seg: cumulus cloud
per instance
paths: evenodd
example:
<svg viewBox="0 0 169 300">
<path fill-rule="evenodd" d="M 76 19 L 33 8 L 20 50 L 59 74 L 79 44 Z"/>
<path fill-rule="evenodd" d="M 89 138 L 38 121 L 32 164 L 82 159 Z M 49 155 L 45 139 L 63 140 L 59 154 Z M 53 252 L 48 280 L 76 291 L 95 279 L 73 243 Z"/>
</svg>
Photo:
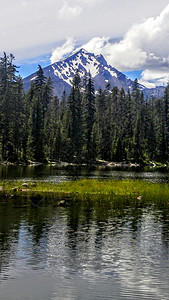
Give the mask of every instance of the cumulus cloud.
<svg viewBox="0 0 169 300">
<path fill-rule="evenodd" d="M 66 0 L 64 4 L 58 12 L 58 14 L 59 18 L 63 19 L 67 19 L 68 20 L 72 18 L 77 17 L 82 11 L 82 7 L 78 5 L 76 5 L 72 6 L 67 3 L 67 2 Z"/>
<path fill-rule="evenodd" d="M 87 51 L 92 53 L 99 54 L 101 53 L 104 47 L 108 42 L 109 38 L 107 37 L 95 37 L 85 44 L 81 45 L 81 47 L 76 47 L 76 43 L 74 39 L 69 37 L 68 37 L 64 43 L 60 46 L 56 47 L 53 51 L 50 59 L 51 61 L 51 63 L 53 63 L 62 59 L 69 55 L 70 53 L 75 52 L 76 52 L 82 48 L 83 48 Z"/>
<path fill-rule="evenodd" d="M 56 47 L 54 51 L 53 49 L 52 55 L 50 59 L 52 64 L 60 60 L 65 57 L 65 56 L 70 54 L 74 50 L 75 46 L 75 42 L 73 38 L 69 37 L 68 37 L 65 43 L 61 46 Z"/>
<path fill-rule="evenodd" d="M 90 41 L 83 45 L 81 46 L 84 48 L 88 51 L 91 52 L 95 52 L 93 53 L 98 54 L 102 53 L 108 62 L 110 64 L 122 71 L 127 70 L 131 70 L 136 69 L 141 67 L 145 61 L 147 56 L 146 52 L 136 47 L 129 44 L 124 40 L 123 40 L 119 43 L 112 44 L 109 38 L 107 37 L 95 37 L 90 40 Z"/>
<path fill-rule="evenodd" d="M 149 18 L 145 21 L 139 24 L 134 25 L 127 33 L 124 38 L 119 44 L 111 45 L 107 45 L 107 50 L 112 53 L 111 57 L 112 63 L 115 59 L 112 56 L 118 57 L 118 52 L 122 55 L 119 64 L 119 68 L 137 68 L 141 66 L 143 67 L 155 64 L 162 64 L 167 61 L 169 53 L 169 4 L 158 17 L 154 18 Z M 137 55 L 135 56 L 135 52 Z"/>
<path fill-rule="evenodd" d="M 160 86 L 165 85 L 169 82 L 169 68 L 163 68 L 159 66 L 159 68 L 155 68 L 152 66 L 151 68 L 147 69 L 144 70 L 141 75 L 141 79 L 138 81 L 142 84 L 148 87 Z"/>
<path fill-rule="evenodd" d="M 107 37 L 94 37 L 85 44 L 82 45 L 82 49 L 83 48 L 87 51 L 92 53 L 99 54 L 103 52 L 103 50 L 108 43 L 109 42 L 109 38 Z"/>
<path fill-rule="evenodd" d="M 138 70 L 145 69 L 142 73 L 142 77 L 140 81 L 150 87 L 151 86 L 166 84 L 169 79 L 169 6 L 168 4 L 158 17 L 152 17 L 147 19 L 143 22 L 138 24 L 133 25 L 128 31 L 120 42 L 116 43 L 112 43 L 108 37 L 97 37 L 93 38 L 87 43 L 81 46 L 90 52 L 93 52 L 97 54 L 102 53 L 108 62 L 110 64 L 116 68 L 121 71 Z"/>
<path fill-rule="evenodd" d="M 62 41 L 66 36 L 73 36 L 79 41 L 84 41 L 96 36 L 109 36 L 112 38 L 121 38 L 131 25 L 142 18 L 157 14 L 168 2 L 168 0 L 144 0 L 140 1 L 126 0 L 62 0 L 22 0 L 14 1 L 12 0 L 2 1 L 0 13 L 0 41 L 0 51 L 13 52 L 19 61 L 34 57 L 35 55 L 40 55 L 49 53 L 53 47 Z"/>
<path fill-rule="evenodd" d="M 109 37 L 104 36 L 102 37 L 93 37 L 86 43 L 81 45 L 81 47 L 92 53 L 98 54 L 102 53 L 109 64 L 121 71 L 144 70 L 141 75 L 140 82 L 148 87 L 152 87 L 156 85 L 161 85 L 166 84 L 169 80 L 169 6 L 168 4 L 159 16 L 146 19 L 144 22 L 133 25 L 128 31 L 120 42 L 116 43 L 112 43 Z M 61 59 L 75 49 L 75 40 L 69 38 L 61 47 L 57 47 L 53 53 L 51 58 L 51 62 Z M 77 47 L 75 51 L 80 50 Z"/>
</svg>

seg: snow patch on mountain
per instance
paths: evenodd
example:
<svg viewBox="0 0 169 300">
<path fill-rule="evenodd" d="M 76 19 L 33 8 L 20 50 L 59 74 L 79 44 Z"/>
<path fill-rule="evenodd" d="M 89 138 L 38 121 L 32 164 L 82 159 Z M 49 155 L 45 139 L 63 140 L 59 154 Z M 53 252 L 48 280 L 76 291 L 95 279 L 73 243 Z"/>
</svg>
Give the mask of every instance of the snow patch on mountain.
<svg viewBox="0 0 169 300">
<path fill-rule="evenodd" d="M 79 74 L 82 78 L 83 77 L 87 71 L 88 74 L 90 72 L 92 77 L 94 78 L 98 73 L 99 75 L 99 67 L 100 63 L 96 60 L 96 58 L 88 53 L 83 49 L 74 55 L 69 59 L 66 59 L 60 62 L 54 63 L 52 66 L 55 75 L 67 82 L 68 84 L 72 84 L 72 80 L 78 68 L 79 70 Z"/>
</svg>

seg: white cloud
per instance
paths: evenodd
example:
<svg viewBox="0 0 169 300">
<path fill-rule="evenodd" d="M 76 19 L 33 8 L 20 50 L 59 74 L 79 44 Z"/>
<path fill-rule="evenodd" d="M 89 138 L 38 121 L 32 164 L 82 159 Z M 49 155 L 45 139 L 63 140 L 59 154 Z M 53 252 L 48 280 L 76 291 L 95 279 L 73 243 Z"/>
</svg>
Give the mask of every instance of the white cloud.
<svg viewBox="0 0 169 300">
<path fill-rule="evenodd" d="M 88 42 L 87 43 L 82 45 L 82 49 L 83 48 L 87 51 L 92 53 L 99 54 L 101 53 L 105 46 L 106 45 L 108 44 L 109 38 L 107 37 L 95 37 L 93 38 Z"/>
<path fill-rule="evenodd" d="M 167 62 L 167 58 L 169 54 L 169 4 L 162 12 L 159 17 L 153 18 L 149 18 L 145 21 L 139 24 L 133 25 L 126 34 L 123 39 L 120 43 L 112 44 L 108 42 L 103 48 L 102 50 L 110 63 L 122 70 L 131 70 L 153 65 L 156 64 L 163 64 Z"/>
<path fill-rule="evenodd" d="M 81 46 L 84 48 L 88 51 L 91 52 L 95 52 L 93 53 L 98 54 L 102 53 L 108 62 L 110 64 L 122 71 L 127 69 L 128 70 L 132 70 L 136 68 L 140 68 L 145 61 L 147 57 L 147 56 L 146 52 L 131 45 L 123 40 L 119 43 L 112 44 L 109 40 L 111 40 L 107 37 L 95 37 L 90 40 L 90 41 L 83 45 Z"/>
<path fill-rule="evenodd" d="M 11 0 L 7 0 L 2 2 L 0 13 L 0 26 L 1 30 L 0 35 L 0 51 L 13 52 L 18 59 L 29 58 L 33 55 L 34 51 L 30 50 L 37 48 L 36 54 L 42 55 L 42 49 L 48 45 L 50 50 L 51 45 L 59 43 L 67 36 L 73 36 L 79 40 L 86 40 L 95 36 L 109 36 L 112 38 L 118 38 L 122 36 L 134 22 L 148 16 L 155 15 L 168 3 L 168 0 L 144 0 L 140 1 L 126 0 L 64 0 L 19 0 L 15 1 Z M 133 9 L 135 13 L 133 15 Z"/>
<path fill-rule="evenodd" d="M 169 13 L 168 0 L 144 0 L 140 1 L 128 0 L 46 0 L 6 0 L 1 3 L 0 18 L 0 52 L 6 51 L 8 53 L 12 52 L 16 57 L 18 65 L 25 60 L 38 56 L 50 53 L 52 48 L 58 46 L 68 36 L 73 37 L 80 43 L 85 45 L 88 51 L 102 53 L 110 63 L 121 70 L 131 70 L 137 68 L 151 71 L 153 66 L 162 66 L 162 70 L 168 67 L 169 41 Z M 120 43 L 113 44 L 110 40 L 124 37 Z M 62 57 L 60 49 L 58 57 Z M 162 13 L 159 16 L 159 12 L 163 9 Z M 139 24 L 133 26 L 137 21 Z"/>
<path fill-rule="evenodd" d="M 84 41 L 96 36 L 109 36 L 112 38 L 118 38 L 123 36 L 126 31 L 130 28 L 133 23 L 149 16 L 156 15 L 168 2 L 168 0 L 143 0 L 141 1 L 125 0 L 54 0 L 6 0 L 1 3 L 0 18 L 0 41 L 0 51 L 13 52 L 18 60 L 27 59 L 33 57 L 36 51 L 36 55 L 42 55 L 47 48 L 48 54 L 54 46 L 68 36 L 74 36 L 79 41 Z"/>
<path fill-rule="evenodd" d="M 143 79 L 139 79 L 141 80 L 138 80 L 138 84 L 139 83 L 144 86 L 148 88 L 155 88 L 156 86 L 156 84 L 146 81 L 143 80 Z M 159 85 L 158 84 L 158 86 L 159 86 Z"/>
<path fill-rule="evenodd" d="M 92 6 L 96 4 L 97 2 L 97 5 L 102 2 L 107 2 L 104 0 L 76 0 L 80 3 L 79 4 L 83 5 L 83 4 L 88 6 Z"/>
<path fill-rule="evenodd" d="M 75 41 L 74 39 L 69 37 L 66 40 L 62 45 L 57 47 L 53 50 L 51 58 L 50 57 L 51 63 L 53 63 L 62 59 L 70 54 L 70 53 L 75 52 L 76 52 L 82 48 L 83 48 L 87 51 L 92 53 L 99 54 L 101 53 L 104 47 L 108 42 L 109 38 L 105 37 L 95 37 L 85 44 L 84 44 L 77 48 L 76 46 L 75 48 Z"/>
<path fill-rule="evenodd" d="M 74 39 L 69 37 L 63 45 L 59 47 L 55 47 L 57 48 L 54 50 L 53 49 L 52 55 L 50 59 L 52 64 L 60 60 L 65 56 L 69 54 L 73 51 L 75 47 L 75 43 Z"/>
<path fill-rule="evenodd" d="M 156 84 L 161 85 L 167 83 L 169 79 L 169 3 L 159 16 L 149 18 L 142 22 L 138 24 L 133 25 L 128 31 L 125 35 L 123 39 L 118 43 L 111 43 L 109 37 L 97 37 L 93 38 L 87 43 L 82 46 L 84 48 L 89 52 L 93 52 L 97 54 L 102 53 L 108 62 L 110 64 L 116 68 L 121 71 L 138 70 L 144 69 L 140 82 L 144 83 L 148 82 L 149 87 Z"/>
<path fill-rule="evenodd" d="M 169 70 L 166 68 L 158 67 L 160 68 L 155 68 L 155 70 L 152 66 L 152 68 L 144 70 L 141 75 L 141 80 L 139 80 L 140 83 L 146 85 L 148 87 L 153 87 L 157 85 L 158 86 L 166 85 L 169 81 Z"/>
<path fill-rule="evenodd" d="M 72 6 L 67 3 L 67 2 L 66 0 L 64 4 L 58 12 L 58 14 L 59 18 L 63 19 L 67 19 L 68 20 L 72 18 L 76 17 L 82 12 L 82 8 L 78 5 L 76 5 Z"/>
<path fill-rule="evenodd" d="M 26 7 L 27 5 L 27 1 L 22 1 L 22 6 Z"/>
</svg>

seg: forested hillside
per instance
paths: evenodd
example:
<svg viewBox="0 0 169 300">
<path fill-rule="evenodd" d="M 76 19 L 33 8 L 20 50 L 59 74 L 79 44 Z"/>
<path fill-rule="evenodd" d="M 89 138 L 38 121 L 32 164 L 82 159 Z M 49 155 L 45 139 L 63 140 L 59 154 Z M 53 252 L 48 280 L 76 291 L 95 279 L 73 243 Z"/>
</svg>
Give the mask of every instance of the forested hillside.
<svg viewBox="0 0 169 300">
<path fill-rule="evenodd" d="M 90 74 L 81 82 L 77 69 L 73 82 L 70 95 L 63 94 L 61 101 L 53 94 L 52 80 L 44 76 L 43 70 L 40 65 L 38 68 L 36 79 L 32 81 L 30 89 L 25 93 L 24 91 L 21 77 L 17 75 L 17 68 L 14 63 L 14 59 L 13 55 L 7 56 L 4 52 L 4 56 L 0 60 L 0 157 L 1 161 L 19 162 L 36 161 L 44 162 L 51 161 L 64 161 L 80 163 L 84 162 L 89 163 L 101 159 L 109 161 L 129 161 L 140 162 L 152 160 L 166 163 L 169 159 L 169 84 L 166 88 L 164 96 L 160 99 L 152 97 L 145 99 L 143 93 L 139 91 L 137 80 L 135 80 L 131 92 L 125 93 L 124 89 L 112 88 L 108 82 L 105 90 L 100 89 L 95 93 L 94 85 Z"/>
</svg>

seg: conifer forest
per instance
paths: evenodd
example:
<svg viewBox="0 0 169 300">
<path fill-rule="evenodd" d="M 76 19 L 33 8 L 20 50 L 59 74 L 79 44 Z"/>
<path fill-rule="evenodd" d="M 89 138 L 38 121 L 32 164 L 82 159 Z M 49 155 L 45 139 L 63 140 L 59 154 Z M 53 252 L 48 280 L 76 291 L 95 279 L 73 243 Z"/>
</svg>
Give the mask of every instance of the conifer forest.
<svg viewBox="0 0 169 300">
<path fill-rule="evenodd" d="M 115 161 L 131 161 L 135 162 L 154 161 L 166 163 L 169 161 L 169 85 L 167 86 L 163 98 L 157 98 L 154 97 L 146 98 L 138 87 L 137 79 L 135 80 L 131 91 L 125 92 L 124 89 L 119 90 L 116 86 L 112 88 L 108 82 L 104 91 L 101 89 L 95 92 L 94 84 L 90 74 L 86 74 L 85 78 L 81 81 L 78 69 L 74 78 L 70 95 L 68 95 L 64 92 L 60 101 L 53 93 L 52 82 L 50 78 L 46 78 L 40 65 L 38 67 L 36 79 L 31 82 L 29 90 L 25 92 L 23 87 L 22 78 L 18 75 L 17 68 L 14 63 L 14 57 L 11 53 L 9 56 L 5 54 L 0 59 L 0 160 L 19 163 L 31 161 L 46 162 L 65 161 L 79 163 L 90 163 L 98 160 Z"/>
</svg>

